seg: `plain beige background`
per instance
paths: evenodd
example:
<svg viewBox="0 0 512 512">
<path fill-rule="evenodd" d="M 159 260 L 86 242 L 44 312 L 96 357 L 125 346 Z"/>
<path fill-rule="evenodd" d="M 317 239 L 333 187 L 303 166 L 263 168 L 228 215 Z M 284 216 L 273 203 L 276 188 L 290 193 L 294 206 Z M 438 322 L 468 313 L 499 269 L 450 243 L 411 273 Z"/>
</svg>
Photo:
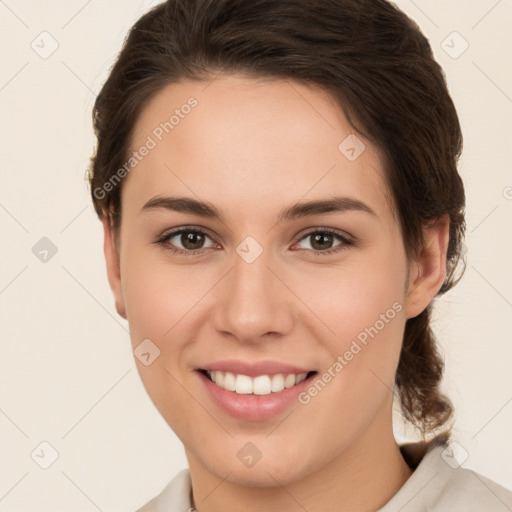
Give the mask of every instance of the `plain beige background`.
<svg viewBox="0 0 512 512">
<path fill-rule="evenodd" d="M 82 0 L 66 1 L 0 0 L 2 64 L 0 69 L 1 157 L 0 218 L 2 237 L 0 276 L 1 339 L 0 460 L 0 511 L 132 511 L 158 493 L 180 469 L 187 466 L 182 445 L 153 406 L 139 379 L 131 349 L 127 323 L 117 315 L 106 276 L 101 225 L 92 208 L 85 174 L 94 143 L 91 120 L 92 104 L 131 24 L 155 2 Z M 464 466 L 474 469 L 512 490 L 512 412 L 511 341 L 512 295 L 512 160 L 511 156 L 512 77 L 510 66 L 512 7 L 510 0 L 401 0 L 395 3 L 420 24 L 445 72 L 463 127 L 465 146 L 460 168 L 467 191 L 468 267 L 464 278 L 457 288 L 438 301 L 435 326 L 446 361 L 445 389 L 457 407 L 454 450 Z M 396 421 L 396 439 L 414 438 Z"/>
</svg>

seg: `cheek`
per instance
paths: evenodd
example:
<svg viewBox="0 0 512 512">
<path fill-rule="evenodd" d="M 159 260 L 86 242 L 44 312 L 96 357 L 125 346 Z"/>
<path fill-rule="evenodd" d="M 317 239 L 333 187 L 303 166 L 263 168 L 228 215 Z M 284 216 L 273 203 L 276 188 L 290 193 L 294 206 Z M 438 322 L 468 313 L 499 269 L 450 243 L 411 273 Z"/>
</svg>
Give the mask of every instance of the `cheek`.
<svg viewBox="0 0 512 512">
<path fill-rule="evenodd" d="M 373 250 L 359 253 L 347 258 L 347 262 L 331 268 L 313 268 L 307 271 L 307 278 L 296 279 L 301 298 L 331 330 L 332 337 L 340 341 L 356 337 L 359 333 L 372 326 L 390 309 L 388 317 L 395 318 L 398 307 L 392 307 L 396 302 L 403 307 L 406 272 L 405 257 L 402 253 L 392 249 L 391 244 L 381 244 Z"/>
<path fill-rule="evenodd" d="M 330 355 L 332 365 L 340 356 L 343 369 L 338 365 L 338 372 L 331 370 L 338 375 L 344 374 L 343 379 L 338 379 L 339 385 L 346 389 L 341 392 L 346 397 L 360 397 L 381 388 L 384 392 L 388 386 L 392 388 L 400 354 L 405 323 L 404 291 L 406 272 L 405 255 L 393 249 L 393 243 L 379 245 L 379 251 L 365 253 L 360 260 L 344 267 L 333 268 L 330 274 L 323 271 L 310 275 L 298 293 L 302 297 L 307 297 L 307 304 L 324 325 L 312 335 L 319 339 Z"/>
<path fill-rule="evenodd" d="M 190 396 L 182 390 L 187 378 L 182 372 L 182 362 L 187 352 L 187 340 L 195 334 L 189 329 L 194 320 L 194 316 L 200 309 L 200 299 L 208 288 L 197 283 L 189 270 L 180 270 L 167 264 L 148 258 L 148 254 L 137 253 L 135 246 L 126 262 L 122 276 L 123 292 L 129 320 L 132 348 L 135 352 L 135 360 L 141 380 L 154 405 L 174 431 L 184 434 L 192 428 L 190 415 L 180 413 L 190 408 Z M 158 355 L 147 367 L 137 357 L 137 347 L 148 338 L 157 347 Z"/>
<path fill-rule="evenodd" d="M 179 340 L 176 334 L 182 325 L 189 321 L 189 314 L 205 292 L 208 287 L 200 282 L 198 274 L 186 266 L 181 267 L 169 264 L 165 259 L 165 255 L 157 251 L 145 251 L 135 245 L 132 251 L 128 243 L 126 249 L 130 256 L 125 259 L 122 271 L 122 280 L 123 294 L 129 320 L 132 341 L 135 345 L 139 339 L 149 338 L 155 340 L 162 351 L 171 339 Z"/>
<path fill-rule="evenodd" d="M 306 391 L 302 398 L 311 431 L 321 431 L 324 440 L 328 440 L 327 445 L 339 447 L 343 441 L 347 445 L 369 426 L 384 405 L 392 399 L 396 370 L 398 365 L 405 322 L 402 294 L 403 283 L 401 276 L 370 271 L 365 267 L 365 272 L 351 272 L 351 276 L 338 273 L 338 277 L 345 277 L 336 288 L 336 292 L 331 293 L 322 300 L 317 290 L 317 306 L 312 308 L 334 332 L 327 334 L 324 327 L 317 331 L 316 338 L 330 356 L 323 371 Z M 309 454 L 310 459 L 316 457 L 314 450 L 324 450 L 325 446 L 313 445 Z M 330 456 L 327 450 L 324 457 Z"/>
</svg>

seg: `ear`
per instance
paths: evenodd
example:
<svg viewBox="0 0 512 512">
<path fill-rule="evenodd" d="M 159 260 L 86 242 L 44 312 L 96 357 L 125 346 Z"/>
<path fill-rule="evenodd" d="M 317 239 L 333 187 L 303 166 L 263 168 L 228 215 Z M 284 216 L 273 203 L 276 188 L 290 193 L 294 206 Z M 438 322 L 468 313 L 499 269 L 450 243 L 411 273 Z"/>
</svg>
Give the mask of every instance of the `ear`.
<svg viewBox="0 0 512 512">
<path fill-rule="evenodd" d="M 424 245 L 419 256 L 416 261 L 411 264 L 405 310 L 406 314 L 406 318 L 412 318 L 417 316 L 423 312 L 438 292 L 444 281 L 446 273 L 446 261 L 449 239 L 449 232 L 450 222 L 449 215 L 446 214 L 438 218 L 423 229 Z"/>
<path fill-rule="evenodd" d="M 125 319 L 127 318 L 122 291 L 120 267 L 120 261 L 114 235 L 112 217 L 104 210 L 102 220 L 104 231 L 104 251 L 106 262 L 108 280 L 112 291 L 114 295 L 116 309 L 119 315 Z"/>
</svg>

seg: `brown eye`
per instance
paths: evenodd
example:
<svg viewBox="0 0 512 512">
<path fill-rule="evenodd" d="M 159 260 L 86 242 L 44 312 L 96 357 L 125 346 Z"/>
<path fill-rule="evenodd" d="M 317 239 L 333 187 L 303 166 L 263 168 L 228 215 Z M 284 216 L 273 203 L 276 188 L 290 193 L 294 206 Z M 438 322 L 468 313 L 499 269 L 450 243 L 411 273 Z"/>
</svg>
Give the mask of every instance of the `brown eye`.
<svg viewBox="0 0 512 512">
<path fill-rule="evenodd" d="M 198 249 L 210 248 L 214 246 L 213 242 L 209 236 L 202 230 L 189 228 L 186 229 L 182 228 L 182 229 L 174 231 L 163 236 L 156 242 L 171 251 L 178 253 L 190 253 L 195 252 L 202 254 Z M 204 246 L 208 239 L 211 241 L 210 246 Z"/>
<path fill-rule="evenodd" d="M 323 255 L 333 253 L 347 248 L 353 244 L 353 241 L 349 239 L 345 236 L 338 232 L 327 228 L 323 228 L 308 233 L 300 239 L 299 244 L 309 240 L 309 244 L 313 252 L 318 255 Z M 339 243 L 335 243 L 337 239 Z M 301 247 L 307 249 L 309 247 Z"/>
<path fill-rule="evenodd" d="M 188 250 L 192 250 L 201 248 L 204 243 L 205 239 L 204 234 L 196 232 L 182 232 L 180 236 L 180 242 L 184 247 L 184 248 Z"/>
</svg>

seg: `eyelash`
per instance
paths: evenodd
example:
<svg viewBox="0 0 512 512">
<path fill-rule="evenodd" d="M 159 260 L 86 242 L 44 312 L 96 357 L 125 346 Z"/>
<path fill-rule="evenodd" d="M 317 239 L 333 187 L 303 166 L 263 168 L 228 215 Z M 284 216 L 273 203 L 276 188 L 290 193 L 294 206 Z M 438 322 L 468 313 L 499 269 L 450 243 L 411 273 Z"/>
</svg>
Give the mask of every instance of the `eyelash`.
<svg viewBox="0 0 512 512">
<path fill-rule="evenodd" d="M 168 240 L 178 235 L 185 233 L 194 233 L 203 235 L 211 239 L 207 232 L 200 228 L 196 227 L 192 228 L 184 227 L 163 235 L 154 242 L 173 253 L 178 254 L 198 256 L 205 253 L 199 250 L 195 251 L 189 250 L 185 250 L 173 247 L 169 244 Z M 314 250 L 306 250 L 316 256 L 322 256 L 339 252 L 345 250 L 354 245 L 354 241 L 341 234 L 340 232 L 331 228 L 322 228 L 320 229 L 313 230 L 303 235 L 298 241 L 299 242 L 315 234 L 329 234 L 334 236 L 343 243 L 334 247 L 334 248 L 322 251 Z"/>
</svg>

